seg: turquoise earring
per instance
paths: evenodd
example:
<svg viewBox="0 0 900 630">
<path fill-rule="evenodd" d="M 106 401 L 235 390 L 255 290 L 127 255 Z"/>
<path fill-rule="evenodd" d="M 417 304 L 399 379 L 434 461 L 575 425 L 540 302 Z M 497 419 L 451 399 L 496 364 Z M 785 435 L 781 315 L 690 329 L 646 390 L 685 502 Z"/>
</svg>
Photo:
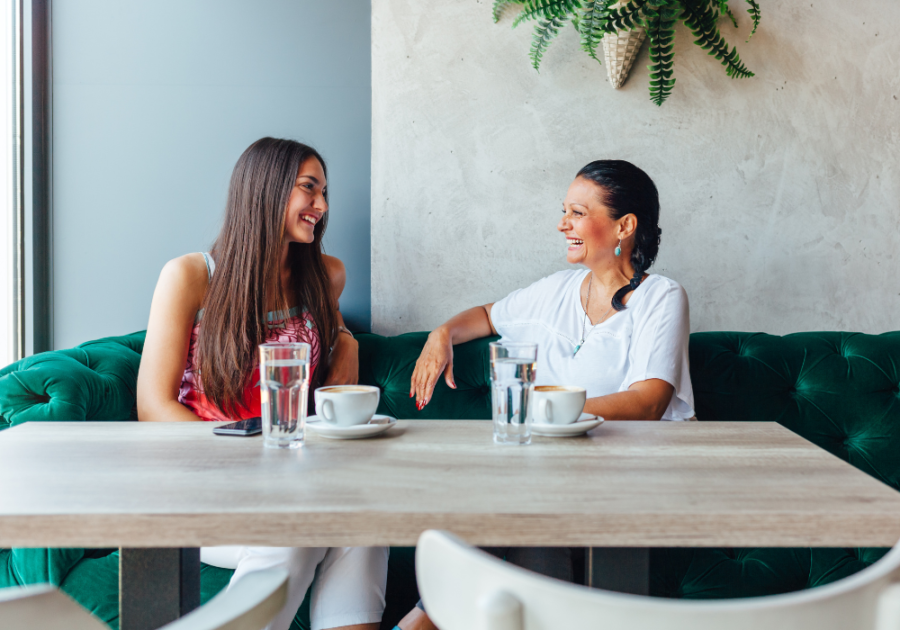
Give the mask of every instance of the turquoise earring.
<svg viewBox="0 0 900 630">
<path fill-rule="evenodd" d="M 614 251 L 615 256 L 618 257 L 621 255 L 621 239 L 620 239 L 618 244 Z"/>
</svg>

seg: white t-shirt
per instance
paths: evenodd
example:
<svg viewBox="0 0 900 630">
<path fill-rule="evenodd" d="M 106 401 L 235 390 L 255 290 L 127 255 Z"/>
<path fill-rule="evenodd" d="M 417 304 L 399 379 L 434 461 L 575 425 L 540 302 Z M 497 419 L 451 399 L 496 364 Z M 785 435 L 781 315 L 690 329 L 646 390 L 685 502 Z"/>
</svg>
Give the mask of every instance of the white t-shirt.
<svg viewBox="0 0 900 630">
<path fill-rule="evenodd" d="M 675 390 L 662 420 L 685 420 L 694 416 L 694 402 L 690 378 L 688 348 L 690 328 L 688 299 L 685 291 L 677 282 L 659 275 L 649 275 L 632 294 L 625 310 L 616 313 L 595 327 L 586 319 L 580 296 L 580 286 L 590 270 L 569 270 L 559 272 L 513 292 L 492 306 L 491 322 L 505 341 L 538 343 L 538 358 L 536 370 L 536 385 L 572 385 L 585 388 L 589 398 L 625 391 L 634 383 L 650 379 L 661 379 L 674 386 Z M 574 358 L 572 353 L 580 340 L 583 323 L 585 342 Z"/>
</svg>

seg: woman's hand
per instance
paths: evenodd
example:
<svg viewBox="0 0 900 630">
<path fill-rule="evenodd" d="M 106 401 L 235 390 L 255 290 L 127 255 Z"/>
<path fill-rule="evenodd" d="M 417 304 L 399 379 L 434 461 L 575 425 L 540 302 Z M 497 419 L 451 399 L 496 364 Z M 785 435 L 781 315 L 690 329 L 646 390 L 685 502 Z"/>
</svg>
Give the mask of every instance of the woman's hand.
<svg viewBox="0 0 900 630">
<path fill-rule="evenodd" d="M 343 385 L 352 385 L 358 383 L 359 373 L 358 342 L 347 333 L 339 333 L 331 353 L 329 365 L 329 372 L 322 386 Z"/>
<path fill-rule="evenodd" d="M 422 410 L 429 402 L 438 379 L 442 372 L 448 386 L 453 389 L 457 389 L 453 375 L 453 346 L 496 333 L 489 317 L 493 303 L 469 309 L 458 314 L 431 332 L 416 364 L 411 380 L 410 398 L 415 397 L 418 410 Z"/>
<path fill-rule="evenodd" d="M 455 389 L 456 385 L 453 376 L 453 345 L 450 332 L 445 326 L 436 329 L 430 333 L 417 362 L 411 380 L 410 398 L 415 396 L 417 409 L 421 411 L 430 400 L 438 379 L 442 372 L 448 386 Z"/>
</svg>

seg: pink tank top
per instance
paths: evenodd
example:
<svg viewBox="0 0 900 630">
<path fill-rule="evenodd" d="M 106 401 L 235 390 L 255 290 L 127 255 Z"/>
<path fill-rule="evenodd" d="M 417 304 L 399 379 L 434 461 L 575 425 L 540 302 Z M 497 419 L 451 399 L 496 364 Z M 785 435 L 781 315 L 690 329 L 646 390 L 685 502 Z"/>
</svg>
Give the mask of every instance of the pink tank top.
<svg viewBox="0 0 900 630">
<path fill-rule="evenodd" d="M 258 371 L 258 363 L 253 366 L 243 393 L 242 407 L 234 418 L 227 416 L 208 400 L 203 393 L 200 383 L 200 374 L 197 352 L 203 308 L 197 314 L 191 335 L 185 370 L 179 390 L 178 400 L 205 421 L 224 421 L 245 419 L 261 415 L 261 407 Z M 315 331 L 315 324 L 308 312 L 297 308 L 291 308 L 285 317 L 283 312 L 272 312 L 267 315 L 269 333 L 265 342 L 303 342 L 311 345 L 311 354 L 310 377 L 314 374 L 320 355 L 319 338 Z M 210 279 L 215 269 L 215 262 L 208 253 L 203 253 Z"/>
</svg>

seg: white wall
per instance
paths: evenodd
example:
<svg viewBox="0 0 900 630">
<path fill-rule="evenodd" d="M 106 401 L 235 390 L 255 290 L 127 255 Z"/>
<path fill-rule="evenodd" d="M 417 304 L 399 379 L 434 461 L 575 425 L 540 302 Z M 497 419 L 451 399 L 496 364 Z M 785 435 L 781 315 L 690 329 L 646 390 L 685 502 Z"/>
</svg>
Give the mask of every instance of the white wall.
<svg viewBox="0 0 900 630">
<path fill-rule="evenodd" d="M 566 265 L 564 240 L 554 231 L 566 189 L 579 168 L 595 158 L 625 158 L 649 172 L 661 194 L 662 247 L 655 271 L 680 281 L 690 294 L 693 330 L 739 330 L 777 333 L 824 329 L 874 332 L 900 329 L 900 281 L 897 277 L 900 221 L 900 3 L 881 0 L 817 0 L 813 3 L 762 2 L 763 18 L 758 33 L 746 44 L 750 22 L 739 1 L 730 2 L 740 17 L 739 31 L 722 21 L 722 31 L 757 77 L 739 81 L 729 79 L 720 65 L 697 46 L 682 24 L 677 30 L 674 94 L 661 109 L 648 102 L 646 45 L 625 88 L 615 92 L 606 81 L 606 70 L 580 52 L 575 30 L 567 26 L 545 56 L 540 74 L 529 67 L 530 25 L 511 30 L 511 14 L 494 26 L 489 1 L 373 0 L 372 302 L 374 331 L 389 334 L 432 328 L 462 308 L 492 301 Z"/>
<path fill-rule="evenodd" d="M 231 170 L 243 150 L 263 135 L 293 138 L 314 145 L 328 162 L 331 203 L 326 250 L 344 259 L 349 275 L 341 306 L 349 323 L 366 328 L 370 322 L 369 215 L 370 171 L 370 0 L 159 0 L 138 2 L 115 0 L 53 0 L 54 127 L 54 346 L 59 349 L 102 336 L 124 334 L 145 328 L 153 289 L 164 262 L 187 252 L 208 250 L 220 227 Z"/>
</svg>

